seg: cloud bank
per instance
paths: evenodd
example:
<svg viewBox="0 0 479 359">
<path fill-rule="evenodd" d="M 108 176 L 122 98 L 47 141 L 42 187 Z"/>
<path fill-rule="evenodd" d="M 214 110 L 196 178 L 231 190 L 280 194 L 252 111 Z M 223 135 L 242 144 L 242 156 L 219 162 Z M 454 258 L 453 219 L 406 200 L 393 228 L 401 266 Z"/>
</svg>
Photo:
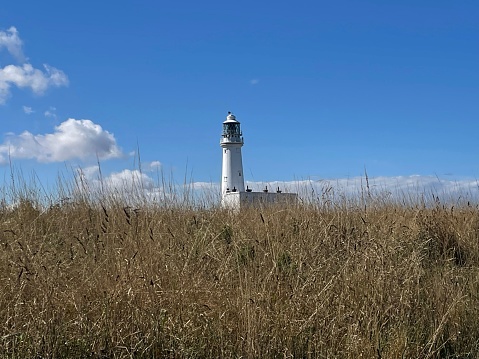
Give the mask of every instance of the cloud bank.
<svg viewBox="0 0 479 359">
<path fill-rule="evenodd" d="M 306 201 L 320 202 L 329 201 L 335 202 L 346 200 L 357 201 L 366 198 L 380 199 L 413 203 L 422 202 L 432 202 L 437 200 L 448 203 L 468 200 L 479 201 L 479 180 L 471 178 L 455 179 L 443 179 L 436 176 L 411 175 L 411 176 L 378 177 L 370 178 L 362 177 L 316 180 L 254 182 L 247 181 L 245 184 L 255 191 L 262 191 L 267 186 L 270 191 L 275 191 L 278 187 L 284 192 L 293 192 L 298 193 L 300 197 Z"/>
<path fill-rule="evenodd" d="M 11 92 L 11 87 L 15 86 L 19 88 L 30 88 L 35 94 L 40 95 L 44 94 L 47 89 L 53 87 L 68 86 L 68 78 L 63 71 L 51 66 L 44 64 L 42 70 L 35 68 L 27 62 L 22 50 L 22 42 L 15 27 L 12 27 L 6 31 L 0 31 L 0 49 L 5 48 L 22 65 L 16 65 L 10 64 L 0 69 L 0 105 L 5 104 Z"/>
<path fill-rule="evenodd" d="M 39 162 L 47 163 L 54 162 L 60 162 L 75 159 L 85 160 L 97 158 L 102 159 L 108 159 L 122 157 L 122 152 L 118 146 L 114 135 L 105 130 L 99 125 L 87 119 L 81 120 L 70 118 L 54 128 L 54 132 L 46 134 L 33 134 L 27 131 L 24 132 L 19 135 L 12 134 L 8 134 L 4 142 L 0 146 L 0 164 L 6 164 L 9 157 L 12 159 L 33 159 Z"/>
<path fill-rule="evenodd" d="M 246 185 L 255 192 L 260 192 L 267 186 L 269 191 L 275 192 L 278 186 L 285 193 L 289 192 L 298 193 L 299 199 L 301 203 L 323 206 L 344 204 L 363 207 L 369 203 L 401 204 L 415 206 L 419 205 L 434 206 L 440 204 L 462 205 L 471 203 L 479 205 L 479 180 L 475 179 L 446 180 L 433 176 L 410 176 L 382 177 L 371 178 L 359 177 L 322 180 L 311 180 L 256 182 L 246 181 Z M 82 192 L 91 195 L 95 193 L 112 194 L 117 195 L 122 199 L 126 199 L 128 203 L 149 203 L 162 204 L 211 206 L 220 205 L 220 182 L 203 182 L 179 183 L 170 178 L 166 184 L 160 179 L 154 180 L 151 176 L 139 170 L 125 170 L 101 175 L 98 166 L 94 166 L 79 170 L 77 177 L 77 183 L 85 184 Z"/>
</svg>

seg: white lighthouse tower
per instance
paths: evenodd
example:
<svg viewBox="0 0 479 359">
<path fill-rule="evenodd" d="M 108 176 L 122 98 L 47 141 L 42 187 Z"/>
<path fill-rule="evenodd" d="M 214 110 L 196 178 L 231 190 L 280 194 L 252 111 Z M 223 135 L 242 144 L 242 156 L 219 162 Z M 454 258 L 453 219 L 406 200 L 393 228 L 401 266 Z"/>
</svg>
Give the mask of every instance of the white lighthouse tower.
<svg viewBox="0 0 479 359">
<path fill-rule="evenodd" d="M 222 159 L 222 173 L 221 190 L 222 198 L 224 198 L 226 193 L 245 192 L 244 183 L 241 147 L 243 146 L 243 139 L 240 127 L 240 122 L 237 121 L 235 116 L 229 111 L 226 119 L 223 123 L 223 131 L 220 143 L 223 152 Z"/>
</svg>

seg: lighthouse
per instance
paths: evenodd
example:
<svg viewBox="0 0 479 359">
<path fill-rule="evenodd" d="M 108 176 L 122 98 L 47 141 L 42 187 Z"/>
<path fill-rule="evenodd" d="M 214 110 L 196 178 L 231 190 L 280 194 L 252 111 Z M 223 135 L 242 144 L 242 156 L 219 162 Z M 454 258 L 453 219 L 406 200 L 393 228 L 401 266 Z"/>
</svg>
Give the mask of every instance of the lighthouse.
<svg viewBox="0 0 479 359">
<path fill-rule="evenodd" d="M 222 169 L 221 192 L 223 198 L 226 193 L 245 192 L 244 183 L 243 170 L 241 148 L 244 143 L 240 127 L 240 122 L 237 121 L 235 116 L 229 111 L 226 119 L 223 123 L 223 131 L 220 142 L 220 145 L 222 149 Z"/>
<path fill-rule="evenodd" d="M 223 123 L 223 131 L 220 142 L 222 150 L 222 168 L 221 191 L 221 204 L 223 208 L 229 209 L 237 211 L 244 207 L 259 206 L 269 206 L 274 205 L 278 206 L 293 205 L 297 204 L 297 193 L 285 193 L 278 187 L 275 193 L 269 191 L 267 185 L 259 192 L 255 192 L 251 189 L 247 187 L 246 192 L 244 181 L 241 149 L 244 143 L 240 126 L 240 123 L 232 113 L 228 112 L 226 119 Z"/>
</svg>

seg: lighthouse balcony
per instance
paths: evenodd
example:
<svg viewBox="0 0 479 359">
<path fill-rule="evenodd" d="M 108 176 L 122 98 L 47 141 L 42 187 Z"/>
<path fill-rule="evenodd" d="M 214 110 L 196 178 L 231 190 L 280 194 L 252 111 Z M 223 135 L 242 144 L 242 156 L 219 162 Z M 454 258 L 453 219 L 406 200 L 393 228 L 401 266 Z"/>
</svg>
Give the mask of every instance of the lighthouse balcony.
<svg viewBox="0 0 479 359">
<path fill-rule="evenodd" d="M 220 140 L 220 144 L 227 143 L 235 143 L 242 144 L 244 143 L 243 138 L 244 137 L 232 137 L 222 136 Z"/>
</svg>

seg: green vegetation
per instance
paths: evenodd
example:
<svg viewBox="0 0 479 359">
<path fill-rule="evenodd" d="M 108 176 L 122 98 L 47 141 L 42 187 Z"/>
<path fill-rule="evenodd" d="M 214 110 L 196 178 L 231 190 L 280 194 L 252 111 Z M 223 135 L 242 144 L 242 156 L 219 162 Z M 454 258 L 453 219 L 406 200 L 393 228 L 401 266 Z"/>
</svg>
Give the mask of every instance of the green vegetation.
<svg viewBox="0 0 479 359">
<path fill-rule="evenodd" d="M 69 193 L 70 199 L 47 205 L 32 189 L 9 195 L 15 205 L 4 204 L 0 212 L 0 358 L 202 358 L 225 357 L 265 358 L 276 357 L 348 358 L 466 358 L 479 356 L 479 208 L 467 203 L 455 207 L 437 202 L 431 206 L 398 203 L 370 197 L 358 204 L 342 201 L 327 201 L 284 208 L 251 208 L 235 214 L 213 207 L 197 209 L 163 203 L 130 206 L 118 196 L 105 195 L 94 200 Z"/>
</svg>

